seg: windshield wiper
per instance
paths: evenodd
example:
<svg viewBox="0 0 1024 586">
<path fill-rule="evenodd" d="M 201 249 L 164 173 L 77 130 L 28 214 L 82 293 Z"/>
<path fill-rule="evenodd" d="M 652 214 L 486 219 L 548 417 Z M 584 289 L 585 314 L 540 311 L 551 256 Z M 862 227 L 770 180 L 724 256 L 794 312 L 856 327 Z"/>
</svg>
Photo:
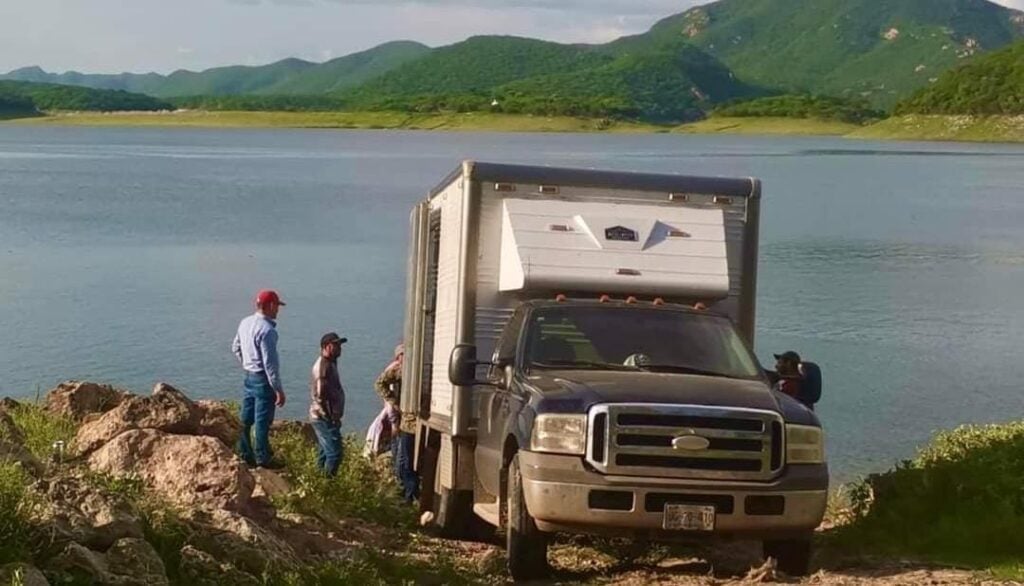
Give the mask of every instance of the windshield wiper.
<svg viewBox="0 0 1024 586">
<path fill-rule="evenodd" d="M 665 372 L 720 377 L 742 379 L 743 377 L 715 371 L 686 366 L 667 364 L 639 364 L 637 368 L 654 372 Z"/>
<path fill-rule="evenodd" d="M 634 370 L 634 368 L 619 364 L 589 361 L 569 360 L 549 360 L 541 362 L 533 362 L 531 366 L 542 368 L 556 369 L 558 368 L 581 369 L 608 370 Z"/>
</svg>

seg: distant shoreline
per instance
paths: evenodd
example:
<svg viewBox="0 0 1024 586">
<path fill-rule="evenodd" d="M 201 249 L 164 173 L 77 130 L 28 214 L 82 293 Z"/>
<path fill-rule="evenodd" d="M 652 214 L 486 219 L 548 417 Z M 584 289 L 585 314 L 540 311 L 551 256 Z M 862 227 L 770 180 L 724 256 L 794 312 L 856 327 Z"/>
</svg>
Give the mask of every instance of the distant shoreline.
<svg viewBox="0 0 1024 586">
<path fill-rule="evenodd" d="M 2 121 L 7 125 L 142 127 L 335 129 L 370 130 L 424 130 L 498 132 L 633 133 L 727 134 L 799 136 L 833 136 L 863 139 L 1024 143 L 1024 116 L 980 116 L 912 115 L 895 117 L 865 126 L 830 120 L 759 117 L 712 117 L 698 122 L 679 125 L 660 125 L 638 122 L 557 116 L 481 113 L 439 113 L 423 114 L 396 112 L 260 112 L 238 111 L 180 111 L 175 112 L 56 113 L 45 116 Z"/>
</svg>

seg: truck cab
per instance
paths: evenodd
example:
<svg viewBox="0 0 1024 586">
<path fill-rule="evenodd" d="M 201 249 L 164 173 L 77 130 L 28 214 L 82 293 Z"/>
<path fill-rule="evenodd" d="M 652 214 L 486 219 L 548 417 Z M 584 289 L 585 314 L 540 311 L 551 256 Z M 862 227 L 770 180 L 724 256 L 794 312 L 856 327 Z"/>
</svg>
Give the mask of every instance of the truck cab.
<svg viewBox="0 0 1024 586">
<path fill-rule="evenodd" d="M 699 539 L 714 536 L 735 536 L 763 540 L 765 552 L 790 574 L 807 572 L 812 534 L 824 516 L 829 482 L 821 426 L 813 411 L 773 389 L 752 351 L 760 184 L 755 180 L 733 180 L 465 163 L 414 211 L 402 408 L 418 412 L 416 467 L 424 484 L 422 505 L 450 535 L 466 535 L 483 524 L 505 531 L 509 570 L 514 579 L 536 579 L 547 573 L 547 537 L 555 533 L 586 533 L 650 539 Z"/>
</svg>

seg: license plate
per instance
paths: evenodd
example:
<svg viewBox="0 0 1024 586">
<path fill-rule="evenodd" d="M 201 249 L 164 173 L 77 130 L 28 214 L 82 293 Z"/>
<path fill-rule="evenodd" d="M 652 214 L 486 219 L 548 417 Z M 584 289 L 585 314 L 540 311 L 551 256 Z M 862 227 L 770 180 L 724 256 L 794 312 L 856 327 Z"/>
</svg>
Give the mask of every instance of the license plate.
<svg viewBox="0 0 1024 586">
<path fill-rule="evenodd" d="M 700 531 L 713 531 L 715 526 L 715 506 L 669 504 L 665 506 L 663 525 L 664 529 L 669 530 Z"/>
</svg>

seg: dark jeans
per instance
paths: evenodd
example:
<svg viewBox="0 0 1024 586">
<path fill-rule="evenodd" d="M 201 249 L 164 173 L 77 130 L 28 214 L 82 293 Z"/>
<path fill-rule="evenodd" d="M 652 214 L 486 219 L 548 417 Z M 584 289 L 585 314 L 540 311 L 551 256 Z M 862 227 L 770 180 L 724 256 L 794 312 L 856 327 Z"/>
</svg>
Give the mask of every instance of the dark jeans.
<svg viewBox="0 0 1024 586">
<path fill-rule="evenodd" d="M 327 477 L 335 477 L 344 456 L 344 447 L 341 436 L 340 425 L 327 421 L 317 419 L 312 422 L 312 426 L 317 436 L 318 446 L 317 466 Z"/>
<path fill-rule="evenodd" d="M 403 498 L 409 502 L 413 502 L 419 498 L 419 479 L 413 468 L 413 461 L 415 445 L 415 435 L 400 431 L 392 441 L 392 452 L 396 477 L 402 490 Z"/>
<path fill-rule="evenodd" d="M 269 443 L 269 430 L 274 419 L 276 395 L 264 373 L 247 373 L 244 384 L 244 393 L 240 417 L 243 428 L 238 448 L 243 459 L 251 465 L 264 465 L 270 462 L 272 455 Z"/>
</svg>

